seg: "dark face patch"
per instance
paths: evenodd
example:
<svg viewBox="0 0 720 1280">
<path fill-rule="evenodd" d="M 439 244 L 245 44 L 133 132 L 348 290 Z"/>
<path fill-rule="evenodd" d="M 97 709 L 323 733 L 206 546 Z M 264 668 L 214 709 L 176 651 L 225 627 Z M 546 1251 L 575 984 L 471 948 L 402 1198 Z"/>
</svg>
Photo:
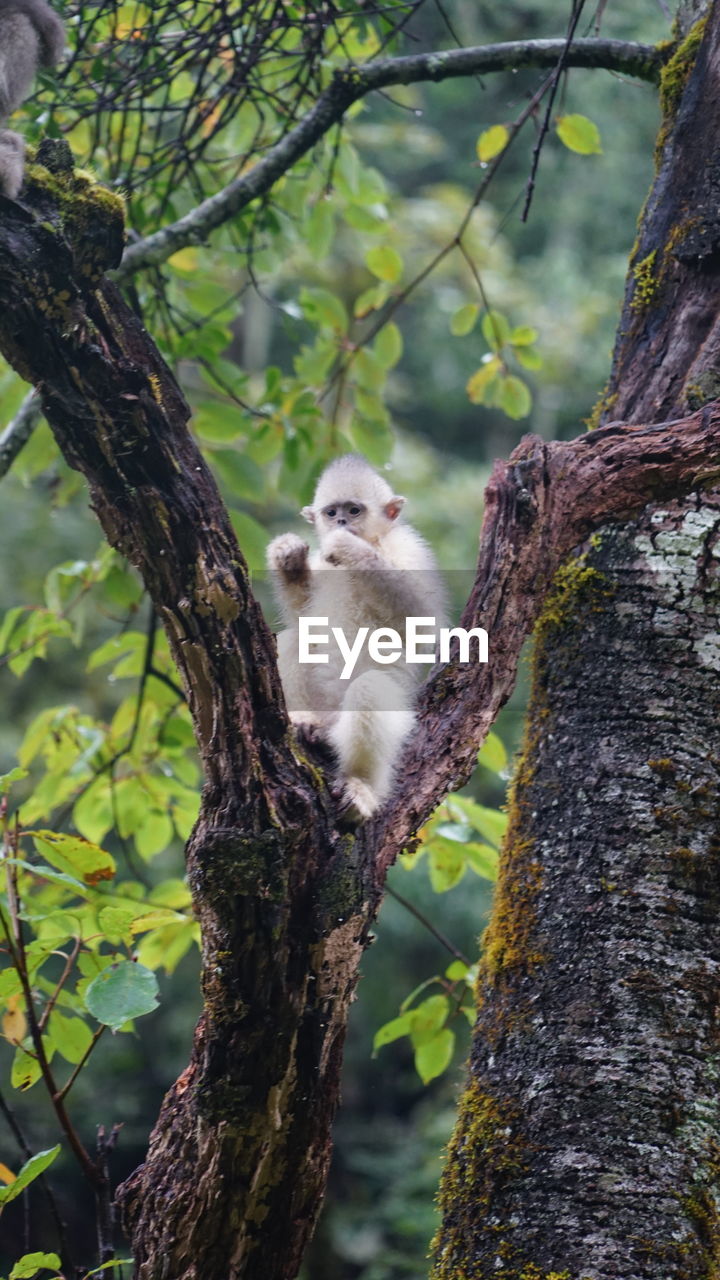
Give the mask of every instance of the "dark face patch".
<svg viewBox="0 0 720 1280">
<path fill-rule="evenodd" d="M 325 523 L 330 529 L 344 528 L 354 532 L 362 527 L 366 511 L 365 504 L 355 500 L 347 500 L 349 501 L 330 503 L 323 508 L 321 514 Z"/>
</svg>

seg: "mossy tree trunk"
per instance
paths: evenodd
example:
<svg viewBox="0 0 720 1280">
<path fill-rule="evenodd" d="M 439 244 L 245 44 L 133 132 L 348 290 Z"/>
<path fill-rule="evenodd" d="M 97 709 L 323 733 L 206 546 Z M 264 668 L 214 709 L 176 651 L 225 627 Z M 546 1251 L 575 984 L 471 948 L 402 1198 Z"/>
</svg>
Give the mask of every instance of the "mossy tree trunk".
<svg viewBox="0 0 720 1280">
<path fill-rule="evenodd" d="M 467 1084 L 446 1166 L 433 1276 L 438 1280 L 699 1280 L 720 1274 L 720 804 L 720 497 L 710 467 L 699 470 L 698 489 L 682 501 L 648 506 L 634 522 L 604 526 L 574 553 L 557 576 L 536 630 L 533 690 L 525 744 L 512 791 L 510 825 L 479 985 L 479 1012 Z M 707 21 L 694 26 L 665 74 L 657 176 L 645 209 L 630 271 L 610 382 L 602 400 L 604 416 L 636 423 L 679 418 L 717 396 L 720 385 L 720 12 L 715 4 Z"/>
</svg>

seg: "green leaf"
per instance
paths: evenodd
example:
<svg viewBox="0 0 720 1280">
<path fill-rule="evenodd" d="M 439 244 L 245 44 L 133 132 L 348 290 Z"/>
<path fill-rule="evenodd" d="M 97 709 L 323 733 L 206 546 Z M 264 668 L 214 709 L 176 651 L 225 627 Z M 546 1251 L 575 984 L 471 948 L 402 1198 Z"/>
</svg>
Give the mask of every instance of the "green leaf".
<svg viewBox="0 0 720 1280">
<path fill-rule="evenodd" d="M 380 283 L 362 292 L 357 298 L 354 304 L 353 313 L 356 318 L 362 318 L 372 311 L 381 308 L 387 300 L 389 293 L 388 285 Z"/>
<path fill-rule="evenodd" d="M 0 775 L 0 792 L 4 792 L 13 782 L 18 781 L 28 776 L 28 771 L 19 767 L 15 767 L 8 772 Z"/>
<path fill-rule="evenodd" d="M 181 924 L 169 925 L 163 928 L 151 931 L 140 942 L 137 949 L 138 959 L 149 968 L 154 969 L 163 968 L 166 973 L 171 974 L 179 962 L 192 946 L 200 943 L 200 931 L 198 921 L 187 919 Z"/>
<path fill-rule="evenodd" d="M 530 414 L 532 406 L 532 397 L 526 384 L 519 378 L 512 374 L 501 379 L 496 395 L 498 405 L 508 416 L 514 420 L 522 419 Z"/>
<path fill-rule="evenodd" d="M 74 836 L 49 830 L 35 830 L 27 833 L 32 835 L 37 849 L 51 865 L 64 872 L 79 876 L 84 882 L 92 886 L 103 880 L 110 879 L 114 876 L 116 869 L 115 861 L 107 851 L 80 836 Z"/>
<path fill-rule="evenodd" d="M 537 341 L 539 335 L 536 328 L 529 326 L 518 326 L 511 331 L 509 338 L 512 345 L 517 346 L 527 346 L 532 344 Z"/>
<path fill-rule="evenodd" d="M 479 804 L 470 798 L 454 795 L 446 802 L 451 811 L 457 810 L 472 824 L 473 828 L 493 844 L 499 844 L 507 830 L 508 822 L 507 814 Z"/>
<path fill-rule="evenodd" d="M 493 882 L 497 881 L 498 863 L 498 851 L 489 845 L 471 842 L 464 846 L 464 852 L 467 863 L 476 874 Z"/>
<path fill-rule="evenodd" d="M 321 259 L 326 256 L 332 244 L 334 236 L 334 215 L 332 203 L 328 199 L 321 198 L 312 208 L 305 220 L 305 234 L 308 245 L 315 259 Z"/>
<path fill-rule="evenodd" d="M 478 755 L 478 763 L 497 773 L 505 769 L 508 763 L 507 751 L 500 737 L 495 732 L 490 731 Z"/>
<path fill-rule="evenodd" d="M 329 328 L 336 332 L 345 333 L 348 326 L 348 318 L 344 304 L 336 295 L 325 289 L 301 289 L 299 301 L 305 315 L 312 322 L 322 327 Z"/>
<path fill-rule="evenodd" d="M 576 153 L 586 155 L 602 153 L 601 137 L 598 128 L 592 120 L 581 114 L 570 114 L 558 118 L 556 122 L 556 128 L 559 138 L 567 148 Z"/>
<path fill-rule="evenodd" d="M 60 1144 L 54 1147 L 40 1152 L 33 1156 L 22 1166 L 15 1181 L 6 1187 L 0 1187 L 0 1206 L 8 1203 L 14 1199 L 53 1163 L 60 1151 Z"/>
<path fill-rule="evenodd" d="M 98 1021 L 116 1030 L 129 1020 L 150 1012 L 158 1006 L 158 985 L 154 974 L 142 965 L 128 961 L 121 961 L 104 970 L 91 982 L 85 994 L 85 999 L 88 1010 Z"/>
<path fill-rule="evenodd" d="M 427 1084 L 446 1070 L 452 1058 L 455 1042 L 455 1033 L 448 1028 L 443 1028 L 430 1039 L 417 1047 L 415 1051 L 415 1067 L 424 1084 Z"/>
<path fill-rule="evenodd" d="M 489 404 L 502 367 L 502 362 L 498 356 L 493 356 L 480 367 L 469 379 L 466 386 L 468 397 L 472 404 Z"/>
<path fill-rule="evenodd" d="M 451 981 L 456 981 L 464 979 L 469 970 L 469 966 L 460 960 L 454 960 L 447 968 L 444 975 Z"/>
<path fill-rule="evenodd" d="M 224 482 L 235 497 L 258 503 L 263 501 L 265 489 L 265 479 L 259 466 L 246 455 L 236 451 L 218 449 L 210 452 L 210 460 Z"/>
<path fill-rule="evenodd" d="M 505 149 L 510 137 L 508 129 L 502 125 L 494 125 L 480 134 L 476 144 L 476 151 L 479 160 L 484 163 L 493 159 Z"/>
<path fill-rule="evenodd" d="M 134 839 L 137 852 L 144 861 L 148 861 L 168 847 L 174 837 L 174 829 L 172 821 L 167 813 L 148 809 L 143 823 L 135 830 Z"/>
<path fill-rule="evenodd" d="M 542 358 L 538 352 L 530 348 L 524 348 L 514 349 L 514 355 L 519 364 L 528 369 L 532 370 L 536 370 L 542 367 L 543 363 Z"/>
<path fill-rule="evenodd" d="M 386 379 L 386 372 L 373 352 L 364 347 L 356 352 L 352 366 L 352 373 L 358 385 L 368 390 L 377 391 L 384 386 Z"/>
<path fill-rule="evenodd" d="M 373 1051 L 375 1052 L 383 1046 L 405 1035 L 409 1035 L 412 1028 L 413 1012 L 408 1012 L 388 1022 L 379 1028 L 375 1034 L 373 1041 Z"/>
<path fill-rule="evenodd" d="M 349 434 L 353 447 L 362 454 L 375 466 L 380 466 L 389 460 L 392 453 L 394 442 L 394 437 L 390 428 L 387 424 L 374 420 L 367 419 L 356 413 L 352 419 L 349 429 Z"/>
<path fill-rule="evenodd" d="M 365 261 L 368 268 L 378 279 L 391 283 L 395 283 L 401 278 L 404 266 L 402 257 L 396 250 L 389 246 L 384 245 L 371 248 L 365 255 Z"/>
<path fill-rule="evenodd" d="M 417 1047 L 432 1039 L 445 1022 L 449 1013 L 450 1003 L 447 995 L 432 995 L 411 1011 L 412 1022 L 411 1035 L 413 1046 Z"/>
<path fill-rule="evenodd" d="M 35 1252 L 26 1254 L 16 1262 L 11 1271 L 9 1280 L 30 1280 L 40 1269 L 50 1269 L 59 1270 L 61 1264 L 59 1256 L 54 1253 Z"/>
<path fill-rule="evenodd" d="M 235 405 L 227 401 L 211 400 L 207 399 L 198 406 L 193 416 L 193 427 L 197 434 L 207 441 L 214 443 L 221 443 L 233 440 L 245 434 L 245 421 Z"/>
<path fill-rule="evenodd" d="M 381 329 L 376 338 L 373 347 L 373 352 L 378 362 L 384 370 L 388 370 L 395 366 L 401 358 L 403 350 L 403 342 L 402 335 L 396 324 L 388 323 Z"/>
<path fill-rule="evenodd" d="M 470 333 L 475 326 L 479 312 L 479 306 L 476 304 L 466 304 L 461 307 L 453 314 L 450 325 L 450 331 L 455 336 L 464 336 Z"/>
<path fill-rule="evenodd" d="M 490 347 L 493 351 L 499 351 L 508 341 L 510 337 L 510 326 L 506 317 L 496 310 L 491 309 L 484 314 L 481 323 L 482 334 Z"/>
<path fill-rule="evenodd" d="M 430 878 L 433 890 L 437 893 L 443 893 L 454 887 L 462 878 L 466 869 L 466 865 L 462 844 L 442 836 L 435 836 L 428 845 L 429 865 Z"/>
<path fill-rule="evenodd" d="M 356 205 L 349 205 L 344 212 L 344 218 L 346 222 L 357 230 L 372 233 L 381 233 L 387 229 L 387 212 L 383 205 L 377 204 L 372 208 Z"/>
<path fill-rule="evenodd" d="M 21 1091 L 25 1091 L 31 1088 L 41 1077 L 41 1069 L 37 1058 L 26 1051 L 22 1046 L 18 1046 L 13 1057 L 10 1079 L 12 1087 Z M 3 1204 L 2 1193 L 0 1189 L 0 1204 Z"/>
<path fill-rule="evenodd" d="M 67 1061 L 74 1065 L 80 1062 L 92 1043 L 92 1034 L 89 1027 L 80 1017 L 67 1017 L 53 1009 L 49 1022 L 49 1030 L 57 1051 Z"/>
</svg>

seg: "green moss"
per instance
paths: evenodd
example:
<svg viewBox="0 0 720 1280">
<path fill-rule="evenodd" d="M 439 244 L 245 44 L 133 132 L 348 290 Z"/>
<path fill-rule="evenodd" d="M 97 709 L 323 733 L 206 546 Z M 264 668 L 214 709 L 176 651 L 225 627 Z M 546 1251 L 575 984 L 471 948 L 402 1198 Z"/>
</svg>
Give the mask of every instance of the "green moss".
<svg viewBox="0 0 720 1280">
<path fill-rule="evenodd" d="M 660 287 L 660 281 L 655 272 L 657 254 L 657 250 L 653 249 L 648 255 L 633 267 L 633 276 L 635 283 L 635 290 L 630 305 L 633 311 L 644 311 L 652 304 Z"/>
<path fill-rule="evenodd" d="M 610 393 L 608 389 L 609 383 L 606 386 L 596 402 L 589 416 L 583 421 L 588 430 L 593 430 L 602 425 L 603 420 L 607 414 L 609 414 L 618 398 L 618 392 Z"/>
<path fill-rule="evenodd" d="M 680 101 L 694 64 L 698 49 L 704 34 L 708 18 L 707 14 L 695 23 L 661 70 L 660 81 L 660 102 L 662 114 L 662 123 L 656 141 L 656 164 L 659 164 L 665 144 L 672 128 Z"/>
<path fill-rule="evenodd" d="M 613 594 L 613 589 L 605 575 L 587 563 L 587 553 L 566 561 L 557 571 L 534 629 L 536 654 L 542 650 L 560 629 L 581 628 L 589 612 L 601 611 L 606 607 L 608 598 Z"/>
<path fill-rule="evenodd" d="M 89 171 L 72 168 L 72 157 L 66 143 L 57 143 L 54 148 L 47 140 L 37 152 L 30 150 L 26 171 L 26 179 L 35 205 L 47 204 L 43 225 L 61 233 L 70 246 L 78 274 L 91 281 L 98 279 L 106 270 L 119 264 L 124 242 L 125 206 L 123 198 L 100 184 Z"/>
<path fill-rule="evenodd" d="M 471 1080 L 460 1100 L 457 1124 L 449 1148 L 439 1194 L 443 1222 L 431 1245 L 434 1262 L 431 1272 L 431 1280 L 459 1280 L 472 1274 L 471 1250 L 479 1231 L 492 1233 L 495 1257 L 508 1259 L 514 1248 L 510 1242 L 502 1238 L 503 1232 L 495 1217 L 481 1221 L 496 1191 L 523 1174 L 525 1167 L 525 1145 L 519 1133 L 516 1108 L 482 1089 L 477 1081 Z M 503 1280 L 510 1274 L 503 1268 L 496 1273 Z"/>
<path fill-rule="evenodd" d="M 684 40 L 679 44 L 675 52 L 668 60 L 662 69 L 660 79 L 660 105 L 664 117 L 674 116 L 694 63 L 707 23 L 708 15 L 704 15 L 692 26 Z"/>
<path fill-rule="evenodd" d="M 694 382 L 687 384 L 683 391 L 688 408 L 693 411 L 701 408 L 707 403 L 720 397 L 720 370 L 710 367 L 703 371 Z"/>
</svg>

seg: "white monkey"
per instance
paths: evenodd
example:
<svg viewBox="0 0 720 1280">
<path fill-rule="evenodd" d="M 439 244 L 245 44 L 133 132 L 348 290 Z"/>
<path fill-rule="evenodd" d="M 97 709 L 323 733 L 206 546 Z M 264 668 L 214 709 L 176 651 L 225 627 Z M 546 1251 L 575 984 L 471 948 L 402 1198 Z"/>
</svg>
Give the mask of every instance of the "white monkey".
<svg viewBox="0 0 720 1280">
<path fill-rule="evenodd" d="M 266 555 L 287 629 L 278 634 L 278 664 L 291 721 L 306 734 L 327 740 L 337 756 L 342 783 L 341 808 L 352 821 L 369 817 L 391 793 L 394 768 L 402 744 L 413 727 L 416 688 L 424 673 L 421 667 L 400 661 L 391 666 L 374 661 L 364 644 L 350 680 L 339 678 L 346 662 L 336 645 L 329 645 L 327 664 L 300 664 L 298 620 L 300 616 L 328 618 L 328 633 L 341 627 L 348 644 L 353 645 L 359 628 L 392 628 L 404 641 L 407 617 L 433 617 L 438 627 L 445 622 L 445 593 L 433 554 L 418 533 L 399 519 L 404 502 L 361 456 L 347 454 L 329 465 L 319 479 L 312 505 L 300 513 L 315 527 L 320 548 L 310 556 L 308 544 L 292 532 L 273 539 Z"/>
<path fill-rule="evenodd" d="M 0 0 L 0 126 L 28 95 L 39 66 L 52 66 L 59 60 L 64 48 L 64 29 L 59 18 L 44 0 Z M 0 191 L 12 199 L 16 198 L 22 184 L 24 165 L 24 141 L 17 133 L 0 127 Z"/>
</svg>

